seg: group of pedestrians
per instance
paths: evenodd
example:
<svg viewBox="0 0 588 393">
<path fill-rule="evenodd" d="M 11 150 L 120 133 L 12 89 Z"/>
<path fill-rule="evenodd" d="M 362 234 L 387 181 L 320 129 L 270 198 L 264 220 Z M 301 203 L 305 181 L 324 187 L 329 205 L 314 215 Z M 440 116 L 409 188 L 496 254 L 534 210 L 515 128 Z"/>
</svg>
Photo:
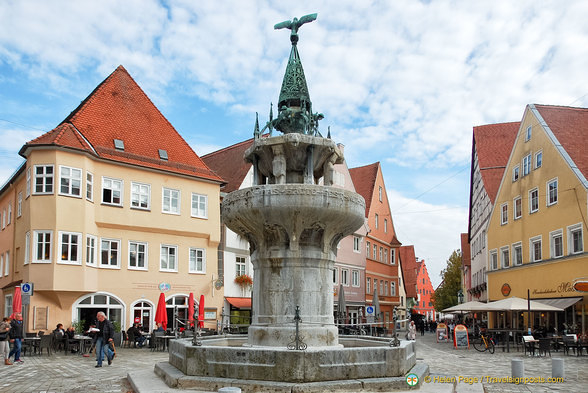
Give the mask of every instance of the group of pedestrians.
<svg viewBox="0 0 588 393">
<path fill-rule="evenodd" d="M 15 313 L 13 319 L 6 317 L 0 323 L 0 359 L 4 359 L 4 365 L 21 364 L 25 362 L 20 358 L 22 345 L 22 341 L 24 337 L 23 329 L 22 314 L 20 313 Z M 14 354 L 14 364 L 10 359 Z M 12 349 L 10 349 L 10 343 L 12 343 Z"/>
</svg>

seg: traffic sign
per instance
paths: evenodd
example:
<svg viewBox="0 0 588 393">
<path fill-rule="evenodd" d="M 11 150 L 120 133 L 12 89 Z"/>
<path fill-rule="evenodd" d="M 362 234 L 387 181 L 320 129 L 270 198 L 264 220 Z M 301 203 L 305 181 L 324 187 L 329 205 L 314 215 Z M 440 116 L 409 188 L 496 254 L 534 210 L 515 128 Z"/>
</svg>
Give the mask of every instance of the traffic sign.
<svg viewBox="0 0 588 393">
<path fill-rule="evenodd" d="M 33 295 L 33 283 L 27 283 L 29 282 L 21 284 L 21 292 L 24 296 L 24 294 L 29 295 Z"/>
<path fill-rule="evenodd" d="M 372 306 L 367 306 L 366 309 L 366 315 L 371 315 L 372 317 L 375 313 L 374 307 Z"/>
</svg>

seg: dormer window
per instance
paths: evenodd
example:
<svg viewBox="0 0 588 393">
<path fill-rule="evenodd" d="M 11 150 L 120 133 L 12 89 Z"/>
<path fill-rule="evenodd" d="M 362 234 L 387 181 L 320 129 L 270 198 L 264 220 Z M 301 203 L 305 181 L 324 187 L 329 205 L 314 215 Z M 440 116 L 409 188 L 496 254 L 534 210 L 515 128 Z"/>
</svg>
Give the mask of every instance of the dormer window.
<svg viewBox="0 0 588 393">
<path fill-rule="evenodd" d="M 163 149 L 159 149 L 159 156 L 161 160 L 165 160 L 166 161 L 168 160 L 168 156 L 167 151 Z"/>
<path fill-rule="evenodd" d="M 124 142 L 122 140 L 118 139 L 114 139 L 114 145 L 116 150 L 124 151 Z"/>
</svg>

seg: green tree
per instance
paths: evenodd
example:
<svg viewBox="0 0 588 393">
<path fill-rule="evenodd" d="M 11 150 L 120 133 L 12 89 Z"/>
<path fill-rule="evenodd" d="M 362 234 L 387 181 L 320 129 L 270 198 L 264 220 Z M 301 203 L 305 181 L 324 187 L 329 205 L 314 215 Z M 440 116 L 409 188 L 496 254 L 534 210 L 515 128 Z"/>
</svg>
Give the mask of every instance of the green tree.
<svg viewBox="0 0 588 393">
<path fill-rule="evenodd" d="M 441 271 L 441 276 L 443 280 L 441 284 L 433 294 L 433 298 L 435 310 L 439 311 L 458 304 L 458 292 L 461 288 L 461 275 L 462 258 L 459 250 L 455 250 L 451 255 L 447 261 L 447 267 Z"/>
</svg>

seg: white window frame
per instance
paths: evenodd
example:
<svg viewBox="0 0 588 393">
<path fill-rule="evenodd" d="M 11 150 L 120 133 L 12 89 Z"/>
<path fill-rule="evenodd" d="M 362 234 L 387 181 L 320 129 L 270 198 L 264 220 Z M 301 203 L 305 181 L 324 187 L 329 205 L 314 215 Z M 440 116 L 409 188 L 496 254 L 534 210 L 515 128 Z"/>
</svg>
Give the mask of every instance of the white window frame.
<svg viewBox="0 0 588 393">
<path fill-rule="evenodd" d="M 513 199 L 513 216 L 514 220 L 517 220 L 521 218 L 522 216 L 522 197 L 520 196 L 518 196 Z M 517 207 L 517 202 L 518 204 L 518 210 Z"/>
<path fill-rule="evenodd" d="M 526 130 L 525 137 L 525 142 L 529 141 L 531 139 L 532 133 L 532 126 L 528 126 Z"/>
<path fill-rule="evenodd" d="M 538 262 L 542 260 L 542 236 L 540 235 L 536 236 L 529 239 L 529 254 L 530 252 L 529 260 L 532 262 Z M 535 245 L 538 244 L 539 248 L 539 254 L 540 252 L 539 258 L 536 258 L 535 249 Z"/>
<path fill-rule="evenodd" d="M 342 268 L 341 271 L 341 284 L 348 287 L 350 284 L 350 270 L 347 268 Z"/>
<path fill-rule="evenodd" d="M 384 280 L 380 279 L 379 282 L 379 292 L 382 296 L 384 292 Z"/>
<path fill-rule="evenodd" d="M 551 206 L 557 204 L 558 200 L 558 178 L 555 178 L 548 181 L 547 180 L 546 187 L 546 204 L 547 206 Z M 556 184 L 554 188 L 555 192 L 554 198 L 552 201 L 552 196 L 550 191 L 550 187 L 552 184 Z"/>
<path fill-rule="evenodd" d="M 96 267 L 98 263 L 98 250 L 99 248 L 98 239 L 95 235 L 87 234 L 85 238 L 85 246 L 84 244 L 85 252 L 85 257 L 86 265 Z M 93 245 L 89 242 L 93 240 Z"/>
<path fill-rule="evenodd" d="M 99 242 L 100 251 L 98 261 L 97 260 L 99 268 L 112 269 L 120 269 L 121 254 L 122 250 L 121 245 L 121 239 L 105 238 L 100 238 L 100 244 Z M 116 265 L 112 265 L 110 262 L 112 259 L 113 250 L 112 248 L 112 244 L 117 244 L 116 255 Z M 102 259 L 104 250 L 108 253 L 107 259 L 109 263 L 104 264 Z M 108 249 L 105 250 L 103 247 L 103 242 L 107 242 L 109 245 Z"/>
<path fill-rule="evenodd" d="M 381 245 L 379 248 L 379 259 L 377 259 L 381 262 L 385 262 L 385 260 L 383 258 L 383 248 Z"/>
<path fill-rule="evenodd" d="M 563 257 L 565 254 L 564 246 L 563 241 L 563 231 L 562 229 L 558 229 L 554 231 L 551 231 L 549 235 L 550 237 L 550 258 L 555 259 Z M 561 239 L 561 255 L 557 255 L 556 252 L 556 241 L 557 237 Z"/>
<path fill-rule="evenodd" d="M 361 238 L 358 236 L 354 236 L 353 239 L 353 251 L 356 253 L 360 253 L 360 248 Z"/>
<path fill-rule="evenodd" d="M 375 214 L 375 229 L 379 229 L 379 215 L 377 214 Z"/>
<path fill-rule="evenodd" d="M 529 214 L 531 214 L 536 213 L 539 209 L 539 191 L 537 187 L 534 188 L 530 190 L 529 191 Z M 535 193 L 535 197 L 534 198 L 533 193 Z M 533 208 L 536 204 L 535 209 L 533 209 Z"/>
<path fill-rule="evenodd" d="M 339 269 L 336 267 L 334 267 L 333 272 L 333 284 L 338 284 L 339 282 Z"/>
<path fill-rule="evenodd" d="M 10 201 L 8 205 L 7 216 L 8 214 L 7 221 L 7 225 L 10 225 L 12 221 L 12 206 Z"/>
<path fill-rule="evenodd" d="M 508 203 L 504 203 L 500 205 L 501 219 L 501 225 L 505 225 L 508 224 Z"/>
<path fill-rule="evenodd" d="M 384 248 L 383 252 L 384 250 L 383 260 L 381 260 L 385 263 L 388 263 L 389 259 L 388 261 L 388 250 L 389 249 L 385 248 Z"/>
<path fill-rule="evenodd" d="M 378 247 L 377 244 L 373 244 L 373 248 L 371 249 L 373 249 L 372 258 L 373 260 L 377 260 Z"/>
<path fill-rule="evenodd" d="M 379 187 L 379 201 L 382 202 L 383 198 L 383 189 L 380 185 Z"/>
<path fill-rule="evenodd" d="M 512 181 L 514 182 L 518 181 L 520 177 L 520 167 L 521 166 L 517 165 L 513 168 Z"/>
<path fill-rule="evenodd" d="M 121 179 L 112 178 L 103 176 L 102 179 L 101 202 L 102 204 L 114 206 L 123 206 L 124 194 L 124 181 Z M 110 190 L 110 201 L 105 201 L 105 194 L 104 196 L 106 190 Z M 118 197 L 119 203 L 114 202 L 116 192 L 120 193 Z M 118 185 L 119 189 L 115 189 L 114 185 Z M 107 186 L 106 183 L 111 183 Z"/>
<path fill-rule="evenodd" d="M 568 253 L 569 255 L 580 254 L 584 252 L 583 228 L 582 222 L 576 224 L 568 226 L 567 229 L 567 235 Z M 574 242 L 574 234 L 579 232 L 580 248 L 576 249 Z"/>
<path fill-rule="evenodd" d="M 81 265 L 81 259 L 83 247 L 82 238 L 82 233 L 63 231 L 58 231 L 58 249 L 59 251 L 58 256 L 57 263 L 62 264 Z M 75 259 L 71 259 L 71 255 L 73 246 L 74 246 L 72 241 L 75 237 L 78 240 L 75 246 L 77 249 L 77 255 Z M 63 260 L 64 251 L 63 247 L 66 245 L 63 241 L 63 235 L 68 237 L 67 247 L 67 251 L 68 259 Z"/>
<path fill-rule="evenodd" d="M 389 284 L 389 282 L 387 281 L 384 282 L 383 294 L 384 296 L 388 296 Z"/>
<path fill-rule="evenodd" d="M 6 251 L 4 261 L 5 262 L 4 269 L 4 276 L 8 276 L 10 273 L 10 256 L 9 251 Z"/>
<path fill-rule="evenodd" d="M 0 277 L 2 277 L 4 269 L 4 254 L 0 254 Z"/>
<path fill-rule="evenodd" d="M 498 256 L 497 249 L 494 249 L 489 251 L 490 259 L 490 270 L 498 270 Z"/>
<path fill-rule="evenodd" d="M 524 177 L 530 174 L 532 166 L 532 155 L 533 154 L 529 153 L 523 157 L 522 166 L 522 177 Z"/>
<path fill-rule="evenodd" d="M 208 219 L 208 195 L 200 194 L 192 192 L 191 195 L 191 217 L 206 219 Z M 204 205 L 204 209 L 201 209 L 202 202 Z M 196 203 L 196 208 L 194 207 Z"/>
<path fill-rule="evenodd" d="M 180 190 L 163 187 L 162 190 L 162 213 L 169 214 L 180 215 L 181 208 L 180 210 L 181 201 L 181 194 Z M 173 209 L 173 201 L 176 200 L 177 205 L 177 209 Z M 169 204 L 166 208 L 166 197 L 169 201 Z M 165 195 L 168 194 L 168 196 Z M 178 195 L 173 195 L 176 194 Z"/>
<path fill-rule="evenodd" d="M 189 273 L 198 274 L 206 274 L 206 250 L 203 248 L 190 247 L 189 250 L 188 260 L 189 262 Z M 198 266 L 199 258 L 201 263 L 201 268 L 198 270 Z M 202 254 L 198 257 L 199 252 Z"/>
<path fill-rule="evenodd" d="M 93 202 L 93 182 L 94 176 L 92 172 L 87 171 L 86 174 L 86 200 Z"/>
<path fill-rule="evenodd" d="M 395 249 L 391 249 L 390 252 L 390 263 L 391 265 L 395 265 L 395 261 L 396 257 L 395 259 L 396 252 L 395 252 L 396 250 Z"/>
<path fill-rule="evenodd" d="M 543 153 L 542 150 L 540 150 L 534 154 L 534 169 L 538 169 L 538 168 L 542 167 L 542 157 Z"/>
<path fill-rule="evenodd" d="M 13 295 L 11 294 L 7 294 L 6 296 L 5 294 L 4 305 L 4 317 L 9 317 L 13 312 Z"/>
<path fill-rule="evenodd" d="M 236 276 L 247 274 L 247 259 L 245 256 L 241 256 L 237 255 L 236 257 L 235 255 L 235 268 Z"/>
<path fill-rule="evenodd" d="M 31 194 L 31 168 L 29 167 L 26 172 L 26 198 L 28 198 Z"/>
<path fill-rule="evenodd" d="M 17 202 L 17 218 L 22 216 L 22 203 L 23 201 L 22 192 L 20 192 L 18 193 Z"/>
<path fill-rule="evenodd" d="M 358 270 L 352 270 L 351 275 L 351 283 L 352 287 L 359 287 L 360 285 L 360 271 Z"/>
<path fill-rule="evenodd" d="M 128 270 L 133 270 L 148 271 L 148 243 L 139 241 L 129 240 L 128 243 Z M 136 267 L 132 265 L 132 259 L 131 255 L 133 247 L 137 247 L 135 251 L 138 254 L 135 258 Z M 143 254 L 143 258 L 144 266 L 138 266 L 139 259 L 138 256 L 139 254 Z M 143 247 L 143 251 L 139 251 L 139 247 Z"/>
<path fill-rule="evenodd" d="M 392 281 L 390 283 L 390 296 L 396 296 L 396 283 Z"/>
<path fill-rule="evenodd" d="M 504 269 L 509 268 L 511 267 L 510 248 L 509 246 L 505 246 L 500 248 L 500 257 L 501 267 Z"/>
<path fill-rule="evenodd" d="M 131 209 L 146 210 L 150 210 L 151 206 L 151 199 L 150 195 L 151 189 L 151 185 L 149 184 L 131 181 L 130 201 L 130 205 Z M 146 206 L 142 206 L 142 202 L 146 196 Z"/>
<path fill-rule="evenodd" d="M 366 293 L 368 293 L 369 294 L 371 290 L 371 279 L 370 277 L 366 277 Z"/>
<path fill-rule="evenodd" d="M 27 231 L 25 234 L 25 241 L 24 260 L 23 265 L 28 265 L 30 261 L 30 245 L 31 235 L 30 231 Z"/>
<path fill-rule="evenodd" d="M 371 252 L 371 246 L 369 241 L 366 241 L 366 258 L 370 258 Z"/>
<path fill-rule="evenodd" d="M 179 265 L 178 256 L 178 245 L 162 244 L 160 246 L 160 256 L 159 271 L 164 272 L 178 272 L 178 263 Z M 173 255 L 175 256 L 174 260 L 173 267 L 170 267 L 171 263 L 170 262 L 170 251 L 174 249 Z M 165 261 L 167 265 L 166 267 L 163 267 L 164 255 L 166 259 Z"/>
<path fill-rule="evenodd" d="M 512 253 L 511 251 L 512 259 L 512 266 L 521 266 L 523 263 L 523 249 L 521 241 L 516 243 L 512 244 Z M 520 253 L 520 259 L 517 260 L 517 251 L 521 252 Z"/>
<path fill-rule="evenodd" d="M 53 251 L 52 247 L 53 241 L 53 230 L 33 230 L 33 258 L 32 263 L 52 263 L 52 255 Z M 39 248 L 39 244 L 37 238 L 39 234 L 49 235 L 49 240 L 47 243 L 46 239 L 43 239 L 43 246 L 48 244 L 49 250 L 49 259 L 39 259 L 38 256 Z"/>
<path fill-rule="evenodd" d="M 387 233 L 388 231 L 388 223 L 387 219 L 384 219 L 384 232 Z"/>
<path fill-rule="evenodd" d="M 82 198 L 82 177 L 83 173 L 82 169 L 78 168 L 61 165 L 59 165 L 59 184 L 58 195 L 75 197 L 78 198 Z M 62 189 L 64 181 L 66 182 L 65 187 L 67 187 L 67 191 L 63 191 Z M 76 181 L 77 183 L 77 194 L 74 192 Z M 69 175 L 65 175 L 63 171 L 69 171 Z M 79 173 L 79 177 L 75 175 Z"/>
<path fill-rule="evenodd" d="M 49 195 L 53 194 L 55 187 L 55 183 L 54 178 L 55 180 L 54 165 L 52 164 L 45 164 L 41 165 L 34 165 L 33 186 L 33 195 Z M 39 180 L 43 180 L 41 182 L 42 191 L 37 191 L 37 185 Z M 51 178 L 51 191 L 47 191 L 48 187 L 47 179 Z M 44 168 L 43 173 L 38 175 L 37 174 L 37 168 Z M 49 176 L 46 173 L 47 168 L 51 168 L 52 172 Z"/>
</svg>

